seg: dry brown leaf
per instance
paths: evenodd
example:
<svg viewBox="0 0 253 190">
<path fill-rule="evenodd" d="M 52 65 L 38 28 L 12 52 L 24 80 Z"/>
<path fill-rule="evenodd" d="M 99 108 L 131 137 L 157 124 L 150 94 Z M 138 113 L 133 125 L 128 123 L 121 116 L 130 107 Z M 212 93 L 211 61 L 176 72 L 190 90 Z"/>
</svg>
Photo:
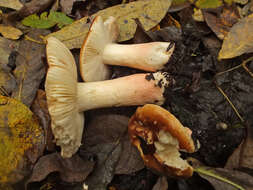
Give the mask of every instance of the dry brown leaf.
<svg viewBox="0 0 253 190">
<path fill-rule="evenodd" d="M 225 38 L 223 42 L 222 47 L 219 53 L 219 59 L 225 59 L 232 58 L 238 56 L 239 56 L 245 53 L 249 53 L 253 52 L 253 14 L 250 15 L 242 19 L 237 23 L 233 25 L 233 26 L 226 37 Z"/>
<path fill-rule="evenodd" d="M 216 15 L 206 11 L 203 11 L 204 18 L 207 24 L 211 29 L 217 36 L 220 39 L 224 39 L 227 35 L 229 31 L 233 24 L 235 24 L 239 19 L 239 14 L 236 9 L 232 7 L 227 7 L 229 8 L 223 8 L 221 13 L 220 13 Z"/>
<path fill-rule="evenodd" d="M 18 10 L 22 8 L 23 6 L 22 2 L 21 4 L 19 0 L 1 0 L 0 3 L 0 7 L 4 7 L 9 8 L 16 10 Z"/>
<path fill-rule="evenodd" d="M 148 1 L 139 1 L 133 2 L 126 4 L 122 4 L 111 7 L 100 11 L 93 15 L 92 16 L 93 18 L 98 15 L 101 15 L 104 20 L 110 16 L 114 16 L 117 20 L 120 30 L 120 35 L 118 41 L 123 41 L 131 39 L 134 35 L 137 26 L 133 18 L 138 18 L 142 24 L 145 30 L 149 30 L 155 26 L 160 22 L 167 12 L 167 11 L 171 4 L 171 0 L 150 0 Z M 76 48 L 80 48 L 86 35 L 88 31 L 88 26 L 87 21 L 88 17 L 84 17 L 70 25 L 65 27 L 59 31 L 48 35 L 46 38 L 53 36 L 60 40 L 70 49 Z"/>
<path fill-rule="evenodd" d="M 60 3 L 61 9 L 62 7 L 62 12 L 63 12 L 67 14 L 71 14 L 71 9 L 72 11 L 73 3 L 77 0 L 61 0 Z"/>
<path fill-rule="evenodd" d="M 210 182 L 213 186 L 215 190 L 225 190 L 223 189 L 232 190 L 236 190 L 240 189 L 242 190 L 243 188 L 246 190 L 253 190 L 253 177 L 243 172 L 238 171 L 234 170 L 230 170 L 222 168 L 215 168 L 205 167 L 205 171 L 207 171 L 208 175 L 204 174 L 205 173 L 200 173 L 198 172 L 200 176 L 204 178 Z M 209 174 L 213 175 L 214 176 L 210 176 Z"/>
<path fill-rule="evenodd" d="M 241 168 L 248 168 L 253 169 L 253 122 L 249 123 L 248 121 L 246 125 L 247 129 L 247 134 L 246 138 L 240 145 L 233 153 L 229 158 L 226 164 L 226 168 L 230 169 Z"/>
<path fill-rule="evenodd" d="M 164 176 L 160 177 L 159 177 L 156 183 L 152 189 L 153 190 L 167 190 L 168 189 L 168 185 L 167 178 Z"/>
<path fill-rule="evenodd" d="M 1 37 L 0 38 L 0 65 L 6 65 L 8 64 L 8 60 L 10 55 L 12 51 L 17 50 L 17 48 L 19 44 L 17 41 L 8 40 L 8 39 Z"/>
<path fill-rule="evenodd" d="M 11 26 L 6 26 L 1 24 L 0 27 L 0 32 L 3 36 L 3 37 L 14 40 L 21 38 L 19 37 L 24 33 L 18 29 Z"/>
<path fill-rule="evenodd" d="M 31 176 L 27 182 L 27 185 L 34 182 L 38 182 L 44 179 L 51 173 L 55 172 L 59 172 L 60 176 L 63 181 L 70 182 L 79 182 L 84 180 L 89 174 L 93 169 L 94 165 L 94 163 L 90 161 L 84 160 L 81 158 L 76 154 L 72 157 L 67 159 L 62 158 L 59 153 L 53 153 L 44 156 L 40 158 L 36 164 L 33 169 L 33 172 Z"/>
<path fill-rule="evenodd" d="M 15 62 L 16 66 L 15 70 L 12 72 L 16 79 L 17 85 L 11 96 L 22 101 L 26 106 L 30 107 L 36 95 L 37 90 L 42 80 L 45 75 L 46 70 L 43 58 L 45 57 L 45 45 L 36 43 L 25 39 L 23 39 L 20 43 L 18 50 L 18 54 Z M 45 35 L 50 32 L 46 30 L 36 29 L 32 29 L 27 35 L 31 38 L 39 41 L 39 35 Z"/>
</svg>

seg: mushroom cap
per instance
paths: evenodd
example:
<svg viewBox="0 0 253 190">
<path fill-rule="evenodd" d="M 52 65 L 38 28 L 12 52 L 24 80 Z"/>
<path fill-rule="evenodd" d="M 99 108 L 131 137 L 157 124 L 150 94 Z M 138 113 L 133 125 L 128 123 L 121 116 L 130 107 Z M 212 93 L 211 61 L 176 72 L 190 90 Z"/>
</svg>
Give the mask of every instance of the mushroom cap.
<svg viewBox="0 0 253 190">
<path fill-rule="evenodd" d="M 193 168 L 184 160 L 180 158 L 180 154 L 178 151 L 179 149 L 183 149 L 187 152 L 191 153 L 195 151 L 195 147 L 193 139 L 191 137 L 191 130 L 183 126 L 177 118 L 165 109 L 159 106 L 151 104 L 147 104 L 144 106 L 138 108 L 136 112 L 131 118 L 129 122 L 128 130 L 132 144 L 137 147 L 143 159 L 146 166 L 165 175 L 169 176 L 180 177 L 188 177 L 192 176 L 193 172 Z"/>
<path fill-rule="evenodd" d="M 91 25 L 88 33 L 83 43 L 80 53 L 80 69 L 81 75 L 83 80 L 87 82 L 96 81 L 100 81 L 108 79 L 110 76 L 111 72 L 108 66 L 103 63 L 103 52 L 106 45 L 116 41 L 119 35 L 119 30 L 114 17 L 109 17 L 104 23 L 101 16 L 96 16 L 93 21 Z"/>
<path fill-rule="evenodd" d="M 81 141 L 84 123 L 84 117 L 83 113 L 78 113 L 77 96 L 77 70 L 74 58 L 68 48 L 64 44 L 54 37 L 51 37 L 47 39 L 46 51 L 47 55 L 47 61 L 49 66 L 46 78 L 45 89 L 47 97 L 47 102 L 49 111 L 51 118 L 51 125 L 54 136 L 56 140 L 56 144 L 61 147 L 61 153 L 62 157 L 71 157 L 78 149 L 81 144 Z"/>
</svg>

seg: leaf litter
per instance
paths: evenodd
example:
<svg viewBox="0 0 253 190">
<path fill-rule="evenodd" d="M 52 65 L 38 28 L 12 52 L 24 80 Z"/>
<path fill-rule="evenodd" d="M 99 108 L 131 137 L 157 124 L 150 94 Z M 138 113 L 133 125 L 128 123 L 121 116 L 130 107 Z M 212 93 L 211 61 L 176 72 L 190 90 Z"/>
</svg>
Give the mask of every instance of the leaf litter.
<svg viewBox="0 0 253 190">
<path fill-rule="evenodd" d="M 72 1 L 62 7 L 68 14 L 73 13 L 72 17 L 76 19 L 84 17 L 61 29 L 52 26 L 63 21 L 46 24 L 52 30 L 34 30 L 35 25 L 31 25 L 32 28 L 24 28 L 14 24 L 10 25 L 21 29 L 26 34 L 14 42 L 1 37 L 0 49 L 2 53 L 0 59 L 0 94 L 15 98 L 30 107 L 36 118 L 35 124 L 40 126 L 45 134 L 45 138 L 39 150 L 46 148 L 44 155 L 39 151 L 33 155 L 28 150 L 27 155 L 30 161 L 26 174 L 32 174 L 26 183 L 29 190 L 33 188 L 35 184 L 40 184 L 40 188 L 49 188 L 52 180 L 56 189 L 61 189 L 66 180 L 69 187 L 80 189 L 80 184 L 84 181 L 90 189 L 125 189 L 144 190 L 173 188 L 182 190 L 198 188 L 209 189 L 235 189 L 235 183 L 239 188 L 252 189 L 252 160 L 251 119 L 253 102 L 252 65 L 252 59 L 248 59 L 248 54 L 252 52 L 250 44 L 251 28 L 250 21 L 251 17 L 249 8 L 245 18 L 238 17 L 237 9 L 238 5 L 231 0 L 221 1 L 198 0 L 194 2 L 178 0 L 172 2 L 168 0 L 159 1 L 126 1 L 122 4 L 118 1 L 101 2 L 97 7 L 90 0 L 81 3 Z M 130 143 L 126 132 L 129 117 L 134 113 L 136 107 L 103 109 L 87 112 L 82 146 L 77 154 L 70 159 L 63 160 L 58 153 L 58 149 L 54 144 L 50 127 L 50 117 L 48 112 L 44 88 L 44 81 L 46 73 L 45 46 L 40 35 L 48 37 L 47 34 L 58 37 L 71 49 L 81 47 L 82 41 L 88 30 L 90 18 L 100 13 L 104 19 L 113 14 L 117 17 L 120 28 L 120 42 L 125 43 L 136 43 L 156 41 L 170 41 L 176 43 L 176 49 L 171 59 L 164 69 L 176 79 L 176 85 L 172 90 L 166 92 L 166 104 L 163 106 L 177 116 L 184 125 L 192 129 L 194 135 L 199 141 L 201 145 L 199 151 L 191 155 L 204 163 L 212 173 L 208 175 L 203 174 L 194 174 L 192 178 L 185 180 L 160 177 L 154 171 L 150 171 L 145 168 L 139 154 Z M 23 18 L 36 13 L 42 13 L 49 10 L 54 2 L 50 0 L 44 0 L 39 2 L 33 1 L 24 4 L 24 7 L 17 11 L 7 10 L 7 19 L 13 18 L 17 23 Z M 114 66 L 112 78 L 115 78 L 141 72 L 139 70 Z M 203 15 L 205 20 L 201 22 L 194 20 L 194 5 Z M 91 5 L 80 9 L 76 5 Z M 7 23 L 4 16 L 2 25 Z M 51 178 L 52 174 L 61 178 Z M 221 49 L 221 41 L 224 37 L 224 41 Z M 79 49 L 72 50 L 78 54 Z M 245 8 L 251 4 L 246 2 Z M 49 17 L 43 17 L 48 22 Z M 183 153 L 183 157 L 190 156 Z M 40 22 L 37 16 L 36 23 Z M 212 177 L 213 172 L 217 177 Z M 228 58 L 232 60 L 222 60 Z"/>
</svg>

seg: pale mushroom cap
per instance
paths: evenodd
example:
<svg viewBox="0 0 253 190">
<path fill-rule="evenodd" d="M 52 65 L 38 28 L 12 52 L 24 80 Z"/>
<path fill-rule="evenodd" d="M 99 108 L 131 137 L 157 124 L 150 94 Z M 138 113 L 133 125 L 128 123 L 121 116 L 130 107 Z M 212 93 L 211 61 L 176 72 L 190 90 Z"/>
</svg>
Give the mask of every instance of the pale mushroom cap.
<svg viewBox="0 0 253 190">
<path fill-rule="evenodd" d="M 48 107 L 51 118 L 51 124 L 52 130 L 56 140 L 56 144 L 61 147 L 61 153 L 62 157 L 71 157 L 78 149 L 81 143 L 82 134 L 84 123 L 84 118 L 83 113 L 78 113 L 77 96 L 77 71 L 74 59 L 71 53 L 66 46 L 57 39 L 53 37 L 47 38 L 46 54 L 47 52 L 47 60 L 49 67 L 47 74 L 46 80 L 45 87 L 47 98 Z"/>
<path fill-rule="evenodd" d="M 93 21 L 88 34 L 82 46 L 80 53 L 80 69 L 81 75 L 83 80 L 87 82 L 94 81 L 100 81 L 108 79 L 111 73 L 107 65 L 103 65 L 103 53 L 105 46 L 112 42 L 116 41 L 119 34 L 118 25 L 117 27 L 116 21 L 114 17 L 109 17 L 104 23 L 101 16 L 97 16 Z"/>
</svg>

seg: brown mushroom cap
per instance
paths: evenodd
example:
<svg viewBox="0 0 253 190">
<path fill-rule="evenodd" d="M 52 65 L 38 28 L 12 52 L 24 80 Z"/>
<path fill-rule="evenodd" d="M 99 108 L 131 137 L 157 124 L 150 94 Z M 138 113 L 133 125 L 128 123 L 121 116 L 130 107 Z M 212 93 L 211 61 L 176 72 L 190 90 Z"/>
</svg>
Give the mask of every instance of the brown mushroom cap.
<svg viewBox="0 0 253 190">
<path fill-rule="evenodd" d="M 191 130 L 183 126 L 177 118 L 165 109 L 159 106 L 151 104 L 146 104 L 146 105 L 137 109 L 135 114 L 130 119 L 128 131 L 133 145 L 135 145 L 140 152 L 146 166 L 159 172 L 165 175 L 179 177 L 188 177 L 192 176 L 193 172 L 193 168 L 184 160 L 180 156 L 179 149 L 183 149 L 187 152 L 191 153 L 195 151 L 194 141 L 191 137 Z"/>
</svg>

